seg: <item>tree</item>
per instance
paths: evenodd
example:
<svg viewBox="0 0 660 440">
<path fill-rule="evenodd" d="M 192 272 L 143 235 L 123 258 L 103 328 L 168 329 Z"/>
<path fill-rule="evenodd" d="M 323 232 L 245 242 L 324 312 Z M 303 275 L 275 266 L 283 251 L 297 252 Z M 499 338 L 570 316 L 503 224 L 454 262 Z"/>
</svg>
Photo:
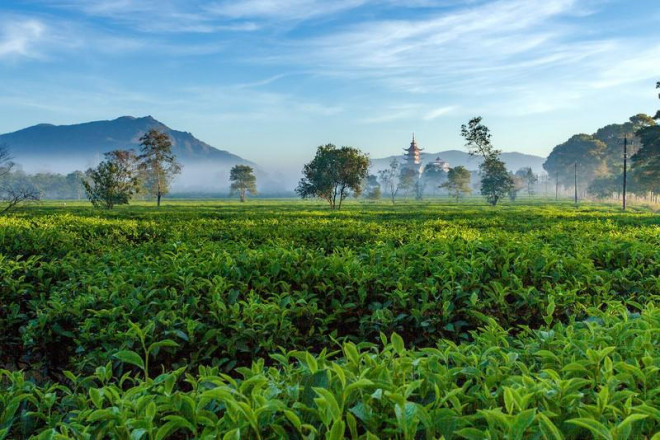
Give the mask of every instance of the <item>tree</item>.
<svg viewBox="0 0 660 440">
<path fill-rule="evenodd" d="M 571 136 L 568 141 L 555 147 L 543 165 L 544 169 L 551 175 L 559 177 L 559 182 L 566 187 L 571 187 L 574 183 L 574 166 L 577 162 L 579 179 L 586 187 L 594 178 L 606 176 L 610 173 L 604 155 L 607 150 L 607 145 L 603 142 L 590 135 L 582 134 Z"/>
<path fill-rule="evenodd" d="M 88 198 L 94 206 L 108 209 L 112 209 L 115 205 L 128 204 L 131 198 L 139 189 L 140 184 L 135 153 L 131 151 L 117 150 L 105 154 L 105 159 L 95 169 L 89 168 L 85 174 L 86 178 L 82 183 Z"/>
<path fill-rule="evenodd" d="M 523 178 L 516 174 L 510 173 L 510 177 L 513 184 L 509 190 L 508 195 L 511 201 L 515 201 L 517 198 L 519 192 L 526 186 L 525 182 Z"/>
<path fill-rule="evenodd" d="M 247 192 L 254 196 L 257 192 L 256 183 L 256 178 L 252 167 L 245 165 L 236 165 L 230 170 L 231 192 L 234 193 L 239 192 L 241 202 L 245 202 Z"/>
<path fill-rule="evenodd" d="M 295 191 L 303 198 L 316 197 L 326 200 L 329 204 L 331 209 L 341 209 L 341 204 L 351 191 L 358 197 L 362 191 L 362 184 L 368 173 L 369 163 L 369 158 L 358 149 L 346 146 L 339 148 L 332 144 L 318 146 L 314 159 L 303 167 L 303 177 Z"/>
<path fill-rule="evenodd" d="M 15 166 L 9 148 L 5 145 L 0 145 L 0 202 L 3 206 L 0 209 L 0 214 L 8 212 L 20 205 L 24 203 L 38 201 L 41 197 L 39 191 L 31 185 L 12 181 L 12 171 Z"/>
<path fill-rule="evenodd" d="M 491 205 L 495 206 L 501 198 L 508 194 L 515 185 L 505 166 L 504 162 L 495 156 L 490 156 L 480 165 L 481 185 L 480 192 Z"/>
<path fill-rule="evenodd" d="M 400 173 L 399 169 L 400 167 L 399 163 L 396 159 L 392 159 L 388 168 L 384 170 L 379 170 L 379 177 L 382 184 L 387 190 L 391 197 L 392 204 L 395 204 L 395 198 L 398 192 L 399 188 Z"/>
<path fill-rule="evenodd" d="M 522 180 L 527 188 L 528 195 L 531 197 L 534 193 L 534 186 L 539 180 L 538 176 L 536 175 L 530 167 L 523 167 L 516 172 L 515 175 Z"/>
<path fill-rule="evenodd" d="M 485 196 L 488 202 L 493 206 L 497 204 L 501 197 L 509 193 L 514 184 L 512 179 L 507 171 L 504 163 L 500 158 L 501 151 L 496 149 L 492 146 L 490 130 L 485 125 L 481 124 L 482 117 L 475 117 L 469 121 L 467 125 L 463 124 L 461 127 L 461 134 L 466 140 L 466 146 L 471 156 L 480 156 L 484 159 L 479 167 L 481 178 L 481 194 Z"/>
<path fill-rule="evenodd" d="M 435 196 L 435 189 L 440 187 L 441 184 L 446 181 L 447 177 L 447 172 L 432 163 L 428 163 L 424 168 L 421 179 L 426 184 L 430 185 L 430 188 L 433 188 L 433 193 Z"/>
<path fill-rule="evenodd" d="M 382 194 L 381 186 L 378 180 L 378 177 L 374 175 L 368 175 L 363 184 L 363 186 L 365 189 L 365 197 L 369 200 L 378 200 L 381 198 Z"/>
<path fill-rule="evenodd" d="M 484 158 L 484 160 L 494 155 L 498 155 L 502 152 L 493 148 L 491 141 L 491 137 L 490 130 L 485 125 L 481 124 L 482 118 L 480 117 L 473 117 L 466 126 L 464 123 L 461 127 L 461 135 L 465 138 L 468 151 L 471 156 L 480 156 Z"/>
<path fill-rule="evenodd" d="M 605 176 L 596 178 L 592 181 L 588 187 L 588 192 L 593 195 L 600 199 L 606 199 L 611 197 L 615 193 L 621 191 L 620 185 L 622 176 L 620 175 L 614 175 L 612 176 Z"/>
<path fill-rule="evenodd" d="M 68 188 L 68 194 L 72 197 L 78 200 L 82 198 L 84 191 L 83 181 L 85 177 L 84 173 L 78 170 L 73 172 L 66 175 L 65 178 Z"/>
<path fill-rule="evenodd" d="M 151 129 L 140 138 L 141 153 L 138 157 L 139 164 L 139 168 L 144 174 L 144 184 L 148 192 L 157 198 L 157 206 L 160 206 L 162 196 L 169 192 L 171 182 L 175 176 L 181 172 L 182 165 L 176 161 L 176 157 L 172 152 L 172 143 L 168 134 L 155 129 Z"/>
<path fill-rule="evenodd" d="M 653 119 L 657 121 L 660 120 L 660 110 L 658 110 L 653 118 Z M 660 82 L 657 82 L 656 85 L 656 89 L 660 89 Z M 660 93 L 658 96 L 660 100 Z"/>
<path fill-rule="evenodd" d="M 642 190 L 660 193 L 660 126 L 656 124 L 649 124 L 640 128 L 636 133 L 637 136 L 640 140 L 641 147 L 632 157 L 632 167 L 634 175 L 634 180 Z M 660 111 L 659 109 L 654 118 L 660 122 Z M 660 82 L 658 82 L 655 87 L 660 89 Z"/>
<path fill-rule="evenodd" d="M 398 183 L 399 187 L 398 189 L 403 191 L 406 196 L 412 191 L 414 190 L 417 196 L 418 188 L 417 186 L 419 178 L 419 175 L 417 171 L 411 168 L 403 166 L 401 169 Z"/>
<path fill-rule="evenodd" d="M 446 188 L 449 194 L 456 198 L 457 203 L 459 201 L 459 197 L 463 194 L 467 194 L 471 193 L 471 172 L 462 166 L 457 166 L 449 170 L 447 174 L 447 180 L 439 186 L 442 188 Z"/>
</svg>

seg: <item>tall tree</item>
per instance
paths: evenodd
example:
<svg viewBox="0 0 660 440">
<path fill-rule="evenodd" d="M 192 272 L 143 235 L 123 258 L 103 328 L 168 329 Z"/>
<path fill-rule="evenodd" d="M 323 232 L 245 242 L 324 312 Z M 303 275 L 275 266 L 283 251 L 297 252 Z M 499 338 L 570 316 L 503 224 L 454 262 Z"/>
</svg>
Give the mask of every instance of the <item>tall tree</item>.
<svg viewBox="0 0 660 440">
<path fill-rule="evenodd" d="M 508 172 L 504 163 L 500 158 L 501 151 L 496 149 L 492 146 L 490 130 L 486 126 L 481 123 L 482 117 L 475 117 L 469 121 L 467 125 L 463 124 L 461 127 L 461 134 L 466 140 L 466 146 L 471 156 L 481 156 L 483 160 L 479 167 L 481 179 L 481 193 L 492 206 L 496 205 L 500 199 L 510 191 L 514 183 Z"/>
<path fill-rule="evenodd" d="M 637 152 L 632 157 L 632 161 L 634 180 L 641 190 L 652 192 L 656 194 L 660 193 L 660 125 L 649 123 L 639 129 L 636 134 L 640 140 L 641 146 Z M 660 121 L 660 109 L 655 116 L 656 121 Z M 655 87 L 660 89 L 660 82 L 658 82 Z"/>
<path fill-rule="evenodd" d="M 149 193 L 157 198 L 157 206 L 161 206 L 161 199 L 163 195 L 169 193 L 170 185 L 175 175 L 180 174 L 182 165 L 176 161 L 176 157 L 172 151 L 172 143 L 168 134 L 155 129 L 151 129 L 140 138 L 141 153 L 138 157 L 140 170 L 144 173 L 144 184 Z"/>
<path fill-rule="evenodd" d="M 358 197 L 361 193 L 364 180 L 368 174 L 369 158 L 358 149 L 346 146 L 339 148 L 332 144 L 328 144 L 318 147 L 314 159 L 303 167 L 303 177 L 295 191 L 303 198 L 316 197 L 326 200 L 329 204 L 331 209 L 341 209 L 341 204 L 351 191 Z"/>
<path fill-rule="evenodd" d="M 577 162 L 577 170 L 580 181 L 587 187 L 593 179 L 609 175 L 609 170 L 604 156 L 608 146 L 603 142 L 595 138 L 591 135 L 583 134 L 579 134 L 571 137 L 568 141 L 555 147 L 543 165 L 544 169 L 551 175 L 558 176 L 560 184 L 566 187 L 572 187 L 574 183 L 574 166 Z"/>
<path fill-rule="evenodd" d="M 128 204 L 132 196 L 138 191 L 140 183 L 136 163 L 136 156 L 132 151 L 120 150 L 116 150 L 105 154 L 105 159 L 95 169 L 89 168 L 85 174 L 87 178 L 82 183 L 88 198 L 95 207 L 102 207 L 108 209 L 112 209 L 115 205 Z"/>
<path fill-rule="evenodd" d="M 471 193 L 471 172 L 462 166 L 457 166 L 449 170 L 447 174 L 447 179 L 444 183 L 440 185 L 441 188 L 445 188 L 451 196 L 455 197 L 458 203 L 460 195 Z"/>
<path fill-rule="evenodd" d="M 257 194 L 256 179 L 253 168 L 246 165 L 236 165 L 230 170 L 231 192 L 234 193 L 238 193 L 240 197 L 240 202 L 245 202 L 247 192 L 253 195 Z"/>
<path fill-rule="evenodd" d="M 400 187 L 399 183 L 400 179 L 400 164 L 396 159 L 392 159 L 387 169 L 381 170 L 379 172 L 379 178 L 382 184 L 388 192 L 391 198 L 392 204 L 395 204 L 395 199 L 397 194 Z"/>
</svg>

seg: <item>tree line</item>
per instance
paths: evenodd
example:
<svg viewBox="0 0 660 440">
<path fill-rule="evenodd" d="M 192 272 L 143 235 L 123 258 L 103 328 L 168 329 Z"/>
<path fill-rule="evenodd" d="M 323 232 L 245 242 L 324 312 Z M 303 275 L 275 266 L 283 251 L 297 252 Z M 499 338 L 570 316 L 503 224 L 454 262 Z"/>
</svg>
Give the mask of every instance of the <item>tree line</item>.
<svg viewBox="0 0 660 440">
<path fill-rule="evenodd" d="M 578 180 L 587 192 L 600 197 L 611 196 L 623 189 L 624 162 L 622 146 L 629 138 L 635 147 L 631 153 L 631 189 L 639 194 L 649 193 L 652 200 L 657 200 L 660 193 L 660 125 L 655 121 L 660 121 L 660 109 L 653 118 L 642 113 L 631 117 L 629 122 L 619 125 L 613 124 L 599 130 L 593 135 L 578 134 L 555 148 L 544 164 L 544 169 L 555 178 L 556 194 L 560 185 L 574 188 L 576 203 L 578 199 Z M 303 198 L 316 197 L 326 200 L 332 209 L 340 209 L 343 201 L 350 193 L 358 197 L 367 188 L 367 198 L 381 198 L 383 189 L 394 204 L 399 191 L 413 191 L 419 200 L 428 181 L 444 181 L 436 187 L 443 188 L 457 200 L 463 195 L 471 193 L 472 173 L 461 166 L 450 169 L 447 173 L 426 166 L 420 176 L 419 171 L 403 165 L 394 158 L 388 168 L 378 172 L 378 176 L 368 174 L 369 157 L 354 147 L 337 147 L 331 144 L 318 147 L 314 160 L 304 166 L 303 177 L 295 191 Z M 478 171 L 480 193 L 493 206 L 505 197 L 515 200 L 519 192 L 526 190 L 531 197 L 540 178 L 530 168 L 523 168 L 514 173 L 509 172 L 501 158 L 501 151 L 492 146 L 490 129 L 482 123 L 482 117 L 475 117 L 461 127 L 461 134 L 464 138 L 470 155 L 483 158 Z M 431 180 L 428 176 L 429 171 L 436 174 Z M 546 186 L 550 180 L 545 177 Z M 660 81 L 655 87 L 660 89 Z"/>
<path fill-rule="evenodd" d="M 441 188 L 458 201 L 460 197 L 472 192 L 472 173 L 463 166 L 458 166 L 445 171 L 428 163 L 421 173 L 415 169 L 400 163 L 396 158 L 391 161 L 388 168 L 379 171 L 377 176 L 368 174 L 370 164 L 368 155 L 353 147 L 345 146 L 339 148 L 332 144 L 319 146 L 314 159 L 303 167 L 303 176 L 295 192 L 303 198 L 320 198 L 327 201 L 331 209 L 340 209 L 343 201 L 350 195 L 357 197 L 366 191 L 366 199 L 380 199 L 384 191 L 394 204 L 398 195 L 402 192 L 413 192 L 416 199 L 421 199 L 427 186 Z M 469 154 L 484 159 L 479 167 L 480 192 L 491 205 L 495 205 L 505 196 L 515 200 L 519 191 L 526 189 L 531 196 L 538 178 L 531 168 L 523 168 L 515 173 L 509 172 L 501 158 L 501 152 L 492 146 L 490 130 L 483 124 L 481 117 L 475 117 L 461 127 L 461 133 L 465 140 Z"/>
<path fill-rule="evenodd" d="M 555 147 L 544 164 L 544 168 L 555 181 L 557 185 L 566 188 L 573 188 L 577 194 L 576 180 L 580 194 L 588 194 L 598 198 L 606 199 L 621 195 L 623 189 L 624 165 L 629 158 L 631 167 L 627 169 L 626 177 L 627 189 L 638 196 L 657 201 L 660 193 L 660 127 L 658 123 L 660 116 L 660 110 L 652 117 L 645 114 L 636 114 L 623 124 L 611 124 L 601 128 L 592 134 L 576 134 L 565 142 Z M 660 89 L 660 81 L 655 86 Z M 624 142 L 627 149 L 624 153 Z"/>
<path fill-rule="evenodd" d="M 654 117 L 642 114 L 634 115 L 626 124 L 613 124 L 599 130 L 593 135 L 578 134 L 554 149 L 544 164 L 545 171 L 555 178 L 556 188 L 574 186 L 576 201 L 578 196 L 578 174 L 581 183 L 590 193 L 600 197 L 610 196 L 622 189 L 623 157 L 620 149 L 622 138 L 627 145 L 630 138 L 632 167 L 630 186 L 633 192 L 649 194 L 657 200 L 660 189 L 660 138 L 660 109 Z M 376 175 L 369 175 L 369 156 L 355 147 L 327 144 L 318 147 L 314 158 L 303 167 L 303 176 L 295 191 L 302 198 L 319 198 L 328 202 L 331 209 L 340 209 L 346 197 L 364 195 L 369 199 L 381 198 L 384 190 L 393 203 L 400 192 L 415 194 L 415 198 L 421 199 L 426 187 L 441 188 L 458 201 L 463 196 L 472 192 L 472 172 L 460 165 L 445 171 L 428 163 L 422 172 L 401 164 L 395 159 Z M 81 194 L 81 188 L 94 206 L 108 208 L 127 203 L 138 194 L 153 196 L 160 207 L 162 197 L 169 193 L 172 180 L 183 169 L 172 151 L 172 141 L 167 133 L 152 128 L 140 138 L 140 150 L 115 150 L 105 154 L 105 158 L 97 167 L 63 176 L 48 174 L 30 176 L 32 180 L 55 180 L 61 186 Z M 501 158 L 501 152 L 492 145 L 490 131 L 479 116 L 460 126 L 468 153 L 482 159 L 478 172 L 480 194 L 493 206 L 506 197 L 515 200 L 519 192 L 526 190 L 531 197 L 539 180 L 531 168 L 523 168 L 514 173 L 509 172 Z M 23 202 L 39 200 L 40 192 L 27 176 L 15 170 L 8 148 L 0 146 L 0 200 L 7 210 Z M 231 193 L 238 194 L 242 203 L 250 195 L 258 192 L 253 168 L 246 165 L 236 165 L 230 171 Z"/>
<path fill-rule="evenodd" d="M 155 197 L 157 206 L 160 207 L 162 197 L 169 193 L 171 184 L 175 176 L 180 174 L 182 167 L 172 150 L 172 143 L 168 134 L 152 128 L 140 138 L 140 149 L 139 154 L 132 150 L 116 150 L 105 154 L 105 159 L 96 168 L 90 169 L 86 172 L 82 184 L 89 199 L 94 206 L 107 208 L 111 208 L 116 205 L 127 204 L 136 195 L 141 193 Z M 236 165 L 230 170 L 231 192 L 239 194 L 241 202 L 246 201 L 247 193 L 256 194 L 256 180 L 253 169 L 246 165 Z"/>
</svg>

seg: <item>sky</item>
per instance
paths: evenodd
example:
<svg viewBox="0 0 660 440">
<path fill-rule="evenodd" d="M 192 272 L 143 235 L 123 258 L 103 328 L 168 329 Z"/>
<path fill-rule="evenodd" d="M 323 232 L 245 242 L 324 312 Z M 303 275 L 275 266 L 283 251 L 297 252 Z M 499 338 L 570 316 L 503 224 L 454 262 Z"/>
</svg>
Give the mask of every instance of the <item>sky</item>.
<svg viewBox="0 0 660 440">
<path fill-rule="evenodd" d="M 318 144 L 355 145 L 375 158 L 402 153 L 414 131 L 420 146 L 429 152 L 464 148 L 459 126 L 478 114 L 491 130 L 496 148 L 544 156 L 574 133 L 591 133 L 605 124 L 622 122 L 635 113 L 655 113 L 657 103 L 656 81 L 660 80 L 660 4 L 655 0 L 213 0 L 0 0 L 0 134 L 40 123 L 69 124 L 127 116 L 152 116 L 174 129 L 192 132 L 197 138 L 262 165 L 281 166 L 311 159 Z"/>
</svg>

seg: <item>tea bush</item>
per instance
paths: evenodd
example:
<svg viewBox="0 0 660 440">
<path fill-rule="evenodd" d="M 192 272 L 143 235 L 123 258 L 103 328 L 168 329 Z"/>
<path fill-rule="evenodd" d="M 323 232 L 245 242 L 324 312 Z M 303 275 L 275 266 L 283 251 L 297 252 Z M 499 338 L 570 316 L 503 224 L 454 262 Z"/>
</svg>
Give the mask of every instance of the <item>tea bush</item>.
<svg viewBox="0 0 660 440">
<path fill-rule="evenodd" d="M 85 208 L 36 207 L 0 221 L 0 364 L 6 367 L 0 387 L 0 438 L 257 438 L 589 438 L 649 438 L 660 429 L 659 343 L 660 315 L 655 305 L 660 295 L 660 219 L 649 211 L 621 214 L 608 207 L 531 206 L 491 208 L 453 205 L 351 206 L 346 211 L 333 213 L 305 204 L 271 202 L 246 206 L 230 204 L 182 204 L 159 210 L 134 205 L 107 214 Z"/>
</svg>

